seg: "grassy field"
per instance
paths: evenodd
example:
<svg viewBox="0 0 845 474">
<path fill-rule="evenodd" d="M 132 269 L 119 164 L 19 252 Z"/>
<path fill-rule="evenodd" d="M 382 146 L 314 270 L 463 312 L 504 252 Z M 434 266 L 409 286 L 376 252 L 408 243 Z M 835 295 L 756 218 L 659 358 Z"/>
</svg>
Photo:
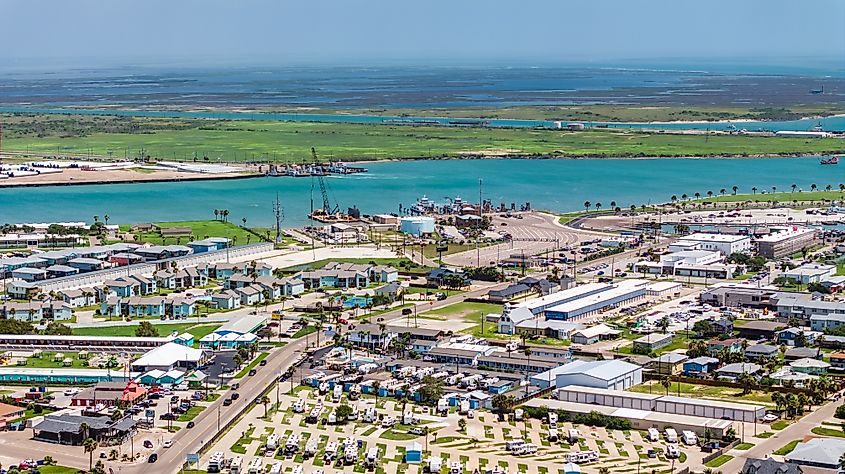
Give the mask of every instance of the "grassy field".
<svg viewBox="0 0 845 474">
<path fill-rule="evenodd" d="M 765 203 L 766 202 L 788 203 L 795 202 L 824 201 L 836 201 L 845 199 L 845 193 L 838 190 L 839 182 L 832 181 L 829 183 L 816 183 L 818 186 L 823 188 L 830 184 L 833 189 L 829 191 L 823 190 L 810 191 L 806 190 L 802 191 L 797 190 L 794 192 L 788 191 L 784 192 L 747 194 L 736 194 L 738 195 L 727 194 L 723 196 L 715 196 L 701 199 L 702 201 L 715 202 L 744 202 L 748 201 Z M 837 176 L 831 175 L 832 180 Z"/>
<path fill-rule="evenodd" d="M 772 453 L 778 455 L 784 455 L 788 454 L 794 450 L 797 445 L 802 440 L 793 440 L 777 450 Z"/>
<path fill-rule="evenodd" d="M 232 222 L 225 222 L 218 220 L 203 220 L 199 221 L 160 222 L 154 223 L 163 229 L 177 227 L 188 227 L 192 229 L 194 239 L 203 239 L 207 237 L 225 237 L 233 240 L 233 244 L 245 244 L 261 241 L 258 237 Z M 159 232 L 137 232 L 138 237 L 140 242 L 147 242 L 155 245 L 178 244 L 184 244 L 191 240 L 187 237 L 175 238 L 177 237 L 163 238 Z M 124 224 L 119 226 L 122 232 L 129 232 L 132 226 Z M 258 228 L 254 230 L 260 234 L 264 233 L 266 229 Z M 209 212 L 214 211 L 210 208 Z"/>
<path fill-rule="evenodd" d="M 321 156 L 330 159 L 359 160 L 463 156 L 467 154 L 489 154 L 618 157 L 654 156 L 685 156 L 764 155 L 843 152 L 845 145 L 841 140 L 725 135 L 659 134 L 628 130 L 590 130 L 577 132 L 539 129 L 506 129 L 327 123 L 306 123 L 259 121 L 239 121 L 133 118 L 128 128 L 99 124 L 70 133 L 64 128 L 47 127 L 42 136 L 28 132 L 27 127 L 42 127 L 37 124 L 17 124 L 10 119 L 4 145 L 7 150 L 47 154 L 58 153 L 123 157 L 137 157 L 141 151 L 153 158 L 185 160 L 207 157 L 211 160 L 240 161 L 261 158 L 284 162 L 298 162 L 309 158 L 310 147 L 316 147 Z M 86 120 L 78 116 L 64 116 L 61 121 Z M 50 116 L 36 118 L 35 122 L 50 120 Z M 125 122 L 125 117 L 114 121 Z"/>
<path fill-rule="evenodd" d="M 478 337 L 500 337 L 496 332 L 497 327 L 495 323 L 489 323 L 485 322 L 483 333 L 481 330 L 481 318 L 488 313 L 499 313 L 503 310 L 501 305 L 494 304 L 467 302 L 461 302 L 441 308 L 421 313 L 419 317 L 443 320 L 458 320 L 470 323 L 474 325 L 460 332 L 474 335 Z"/>
<path fill-rule="evenodd" d="M 724 464 L 733 459 L 733 456 L 723 454 L 704 464 L 708 467 L 714 467 L 712 468 L 718 467 Z"/>
<path fill-rule="evenodd" d="M 259 363 L 267 357 L 270 354 L 266 352 L 262 352 L 255 357 L 252 361 L 239 372 L 235 376 L 234 378 L 241 378 L 247 375 L 249 371 L 257 367 Z"/>
<path fill-rule="evenodd" d="M 741 395 L 741 390 L 736 388 L 680 383 L 680 392 L 681 396 L 689 396 L 697 398 L 729 401 L 734 402 L 750 402 L 767 405 L 772 405 L 770 393 L 760 390 L 756 390 L 746 395 Z M 666 394 L 666 389 L 657 381 L 649 381 L 639 385 L 635 386 L 628 390 L 635 392 L 644 393 Z M 669 395 L 678 395 L 678 382 L 673 382 L 669 388 Z"/>
<path fill-rule="evenodd" d="M 185 323 L 175 323 L 159 324 L 155 325 L 161 336 L 165 336 L 174 331 L 181 333 L 187 331 L 194 335 L 197 340 L 219 328 L 221 324 L 199 324 L 195 322 L 187 322 Z M 134 336 L 137 325 L 126 325 L 122 326 L 109 326 L 82 328 L 73 328 L 73 335 L 92 336 L 122 336 L 120 337 Z"/>
<path fill-rule="evenodd" d="M 37 368 L 73 368 L 77 369 L 84 368 L 89 368 L 87 360 L 79 359 L 78 354 L 71 352 L 61 352 L 63 358 L 68 358 L 72 359 L 72 365 L 68 366 L 65 366 L 62 361 L 54 361 L 55 352 L 43 352 L 39 358 L 31 357 L 27 359 L 26 367 Z"/>
</svg>

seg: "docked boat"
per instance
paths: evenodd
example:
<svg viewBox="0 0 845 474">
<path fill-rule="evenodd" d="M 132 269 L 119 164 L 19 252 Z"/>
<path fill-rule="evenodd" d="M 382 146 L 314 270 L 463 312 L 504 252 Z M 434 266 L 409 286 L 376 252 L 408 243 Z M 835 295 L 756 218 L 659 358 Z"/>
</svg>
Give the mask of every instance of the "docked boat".
<svg viewBox="0 0 845 474">
<path fill-rule="evenodd" d="M 839 161 L 839 157 L 837 156 L 833 156 L 829 158 L 825 158 L 820 160 L 820 164 L 825 165 L 837 165 Z"/>
<path fill-rule="evenodd" d="M 430 200 L 424 195 L 423 197 L 418 199 L 410 208 L 410 212 L 414 215 L 424 215 L 434 213 L 436 210 L 436 204 Z"/>
</svg>

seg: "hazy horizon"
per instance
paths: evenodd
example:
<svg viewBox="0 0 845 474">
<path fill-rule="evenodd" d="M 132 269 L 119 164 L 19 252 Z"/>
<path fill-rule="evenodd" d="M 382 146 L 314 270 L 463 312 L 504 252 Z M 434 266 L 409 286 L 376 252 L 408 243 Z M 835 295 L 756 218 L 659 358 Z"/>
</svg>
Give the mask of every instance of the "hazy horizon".
<svg viewBox="0 0 845 474">
<path fill-rule="evenodd" d="M 1 70 L 28 68 L 139 66 L 335 66 L 479 66 L 630 65 L 728 65 L 746 69 L 758 66 L 845 70 L 845 1 L 815 0 L 798 4 L 786 0 L 710 1 L 705 4 L 679 3 L 668 0 L 633 2 L 618 0 L 584 3 L 539 0 L 523 2 L 434 0 L 421 4 L 375 0 L 364 3 L 335 0 L 301 3 L 260 0 L 234 4 L 220 0 L 154 1 L 142 2 L 87 0 L 66 3 L 46 0 L 8 0 L 0 3 L 6 38 L 18 38 L 14 48 L 0 49 Z"/>
</svg>

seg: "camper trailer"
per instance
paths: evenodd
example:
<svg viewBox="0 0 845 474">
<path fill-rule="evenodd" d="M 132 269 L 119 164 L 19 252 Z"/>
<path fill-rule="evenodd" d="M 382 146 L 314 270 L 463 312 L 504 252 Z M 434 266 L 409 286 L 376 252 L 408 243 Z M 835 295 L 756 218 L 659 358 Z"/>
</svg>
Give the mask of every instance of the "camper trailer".
<svg viewBox="0 0 845 474">
<path fill-rule="evenodd" d="M 317 453 L 318 449 L 318 440 L 313 438 L 308 440 L 306 444 L 305 449 L 303 455 L 305 458 L 309 458 L 313 456 Z"/>
<path fill-rule="evenodd" d="M 512 452 L 519 448 L 520 447 L 525 444 L 524 440 L 520 438 L 516 438 L 509 441 L 506 441 L 506 448 L 507 450 Z"/>
<path fill-rule="evenodd" d="M 367 423 L 372 423 L 376 421 L 377 419 L 376 409 L 373 407 L 369 407 L 365 410 L 364 415 L 364 419 L 363 421 Z"/>
<path fill-rule="evenodd" d="M 470 404 L 468 400 L 460 400 L 459 405 L 459 414 L 464 415 L 465 415 L 469 412 L 470 408 Z"/>
<path fill-rule="evenodd" d="M 549 428 L 547 437 L 549 442 L 556 443 L 558 440 L 558 430 L 555 428 Z"/>
<path fill-rule="evenodd" d="M 353 407 L 352 405 L 352 412 L 348 415 L 347 419 L 350 421 L 354 421 L 358 419 L 360 410 L 359 409 L 358 405 L 354 405 Z"/>
<path fill-rule="evenodd" d="M 648 440 L 652 442 L 656 442 L 660 440 L 659 431 L 655 428 L 649 428 L 648 431 Z"/>
<path fill-rule="evenodd" d="M 378 447 L 370 447 L 367 452 L 364 463 L 365 467 L 371 469 L 375 469 L 379 456 L 379 451 Z"/>
<path fill-rule="evenodd" d="M 333 442 L 328 442 L 325 449 L 323 458 L 325 462 L 329 462 L 334 460 L 337 455 L 337 447 L 338 449 L 337 443 L 332 441 Z"/>
<path fill-rule="evenodd" d="M 329 415 L 327 421 L 327 423 L 333 425 L 338 423 L 336 411 L 332 411 Z"/>
<path fill-rule="evenodd" d="M 333 390 L 332 400 L 335 404 L 336 403 L 340 402 L 342 396 L 343 390 L 341 384 L 336 384 Z"/>
<path fill-rule="evenodd" d="M 596 461 L 600 458 L 597 452 L 591 450 L 589 451 L 584 451 L 572 452 L 567 455 L 567 461 L 578 464 L 591 462 Z"/>
<path fill-rule="evenodd" d="M 419 418 L 415 417 L 413 412 L 408 411 L 403 414 L 403 419 L 402 423 L 406 425 L 410 425 L 419 423 Z"/>
<path fill-rule="evenodd" d="M 265 448 L 266 452 L 270 453 L 274 452 L 278 449 L 279 445 L 280 436 L 276 433 L 269 435 L 266 441 Z"/>
<path fill-rule="evenodd" d="M 521 421 L 523 418 L 524 411 L 520 408 L 518 408 L 514 410 L 514 417 L 515 421 Z"/>
<path fill-rule="evenodd" d="M 665 429 L 665 433 L 666 441 L 669 443 L 677 443 L 678 441 L 677 431 L 672 428 L 667 428 Z"/>
<path fill-rule="evenodd" d="M 306 422 L 311 423 L 316 423 L 319 419 L 324 409 L 322 405 L 318 405 L 312 409 L 306 418 Z"/>
<path fill-rule="evenodd" d="M 460 461 L 456 461 L 451 463 L 449 473 L 452 474 L 463 474 L 463 465 Z"/>
<path fill-rule="evenodd" d="M 328 392 L 329 388 L 329 384 L 326 382 L 321 382 L 318 387 L 319 394 L 324 395 Z"/>
<path fill-rule="evenodd" d="M 678 446 L 674 445 L 667 445 L 666 453 L 666 457 L 672 459 L 680 457 L 680 450 Z"/>
<path fill-rule="evenodd" d="M 513 450 L 513 454 L 518 456 L 525 455 L 535 454 L 538 450 L 538 448 L 535 444 L 531 443 L 525 443 Z"/>
<path fill-rule="evenodd" d="M 444 415 L 448 413 L 449 405 L 448 399 L 444 398 L 442 398 L 438 400 L 437 405 L 437 412 L 442 415 Z"/>
<path fill-rule="evenodd" d="M 293 433 L 287 438 L 285 445 L 285 454 L 291 454 L 296 453 L 299 449 L 299 443 L 300 439 L 298 434 Z"/>
<path fill-rule="evenodd" d="M 264 463 L 262 459 L 256 458 L 248 465 L 248 469 L 247 474 L 264 474 Z"/>
<path fill-rule="evenodd" d="M 579 441 L 580 435 L 579 431 L 573 428 L 568 430 L 568 439 L 570 444 L 573 444 Z"/>
<path fill-rule="evenodd" d="M 223 452 L 215 452 L 210 456 L 207 471 L 207 472 L 212 473 L 218 473 L 222 470 L 225 465 L 225 457 Z"/>
<path fill-rule="evenodd" d="M 448 385 L 452 386 L 458 384 L 459 381 L 463 378 L 463 374 L 459 373 L 457 373 L 448 377 L 447 377 L 445 382 L 447 386 Z"/>
<path fill-rule="evenodd" d="M 696 434 L 692 431 L 691 431 L 686 430 L 682 431 L 682 437 L 684 444 L 688 445 L 689 446 L 696 445 L 698 440 Z"/>
<path fill-rule="evenodd" d="M 281 474 L 283 470 L 283 466 L 281 462 L 277 461 L 272 464 L 272 465 L 269 471 L 269 474 Z"/>
<path fill-rule="evenodd" d="M 238 474 L 242 472 L 243 459 L 240 457 L 235 457 L 231 462 L 229 466 L 229 474 Z"/>
<path fill-rule="evenodd" d="M 293 469 L 292 468 L 291 474 L 302 474 L 303 472 L 303 466 L 300 464 L 296 464 Z"/>
<path fill-rule="evenodd" d="M 432 474 L 440 473 L 442 466 L 442 459 L 438 456 L 429 457 L 428 462 L 426 467 L 428 472 Z"/>
<path fill-rule="evenodd" d="M 551 427 L 555 428 L 558 420 L 558 417 L 557 413 L 553 412 L 549 412 L 548 415 L 548 420 L 550 427 Z"/>
<path fill-rule="evenodd" d="M 385 416 L 382 421 L 381 426 L 384 428 L 390 428 L 396 425 L 397 421 L 396 419 L 391 416 Z"/>
<path fill-rule="evenodd" d="M 293 411 L 296 413 L 300 413 L 304 412 L 305 408 L 305 402 L 303 399 L 299 399 L 294 403 L 293 407 Z"/>
<path fill-rule="evenodd" d="M 356 463 L 358 458 L 358 453 L 357 446 L 349 446 L 345 448 L 344 453 L 344 461 L 347 465 Z"/>
<path fill-rule="evenodd" d="M 360 385 L 356 383 L 351 386 L 348 396 L 349 400 L 358 400 L 361 392 Z"/>
</svg>

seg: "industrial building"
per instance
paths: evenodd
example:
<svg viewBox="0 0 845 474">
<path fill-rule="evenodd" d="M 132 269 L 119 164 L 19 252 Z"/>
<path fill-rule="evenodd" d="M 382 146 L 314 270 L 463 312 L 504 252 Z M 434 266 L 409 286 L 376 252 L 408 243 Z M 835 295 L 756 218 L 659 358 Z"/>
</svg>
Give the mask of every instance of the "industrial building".
<svg viewBox="0 0 845 474">
<path fill-rule="evenodd" d="M 580 298 L 550 307 L 545 310 L 546 319 L 568 320 L 586 316 L 645 298 L 648 282 L 641 280 L 624 280 L 609 286 L 603 291 L 583 296 Z"/>
<path fill-rule="evenodd" d="M 784 271 L 781 276 L 787 279 L 793 280 L 801 284 L 819 283 L 836 274 L 837 268 L 835 265 L 828 265 L 812 263 L 808 263 L 792 269 Z"/>
<path fill-rule="evenodd" d="M 746 235 L 711 233 L 694 233 L 679 238 L 675 243 L 670 244 L 669 248 L 669 252 L 688 251 L 692 250 L 718 252 L 726 257 L 733 253 L 747 253 L 751 251 L 752 247 L 752 243 L 750 237 Z"/>
<path fill-rule="evenodd" d="M 814 229 L 793 227 L 792 228 L 771 233 L 761 237 L 756 241 L 757 249 L 757 253 L 767 258 L 779 258 L 787 256 L 800 251 L 819 242 L 818 231 Z"/>
<path fill-rule="evenodd" d="M 620 360 L 603 360 L 591 361 L 575 360 L 571 362 L 554 368 L 549 371 L 541 373 L 531 378 L 531 383 L 544 388 L 554 379 L 554 387 L 563 387 L 572 385 L 583 386 L 614 390 L 623 390 L 642 383 L 642 367 Z"/>
<path fill-rule="evenodd" d="M 425 236 L 433 234 L 435 229 L 435 222 L 434 218 L 425 216 L 415 216 L 411 217 L 402 217 L 400 220 L 400 231 L 405 234 L 416 236 Z"/>
</svg>

